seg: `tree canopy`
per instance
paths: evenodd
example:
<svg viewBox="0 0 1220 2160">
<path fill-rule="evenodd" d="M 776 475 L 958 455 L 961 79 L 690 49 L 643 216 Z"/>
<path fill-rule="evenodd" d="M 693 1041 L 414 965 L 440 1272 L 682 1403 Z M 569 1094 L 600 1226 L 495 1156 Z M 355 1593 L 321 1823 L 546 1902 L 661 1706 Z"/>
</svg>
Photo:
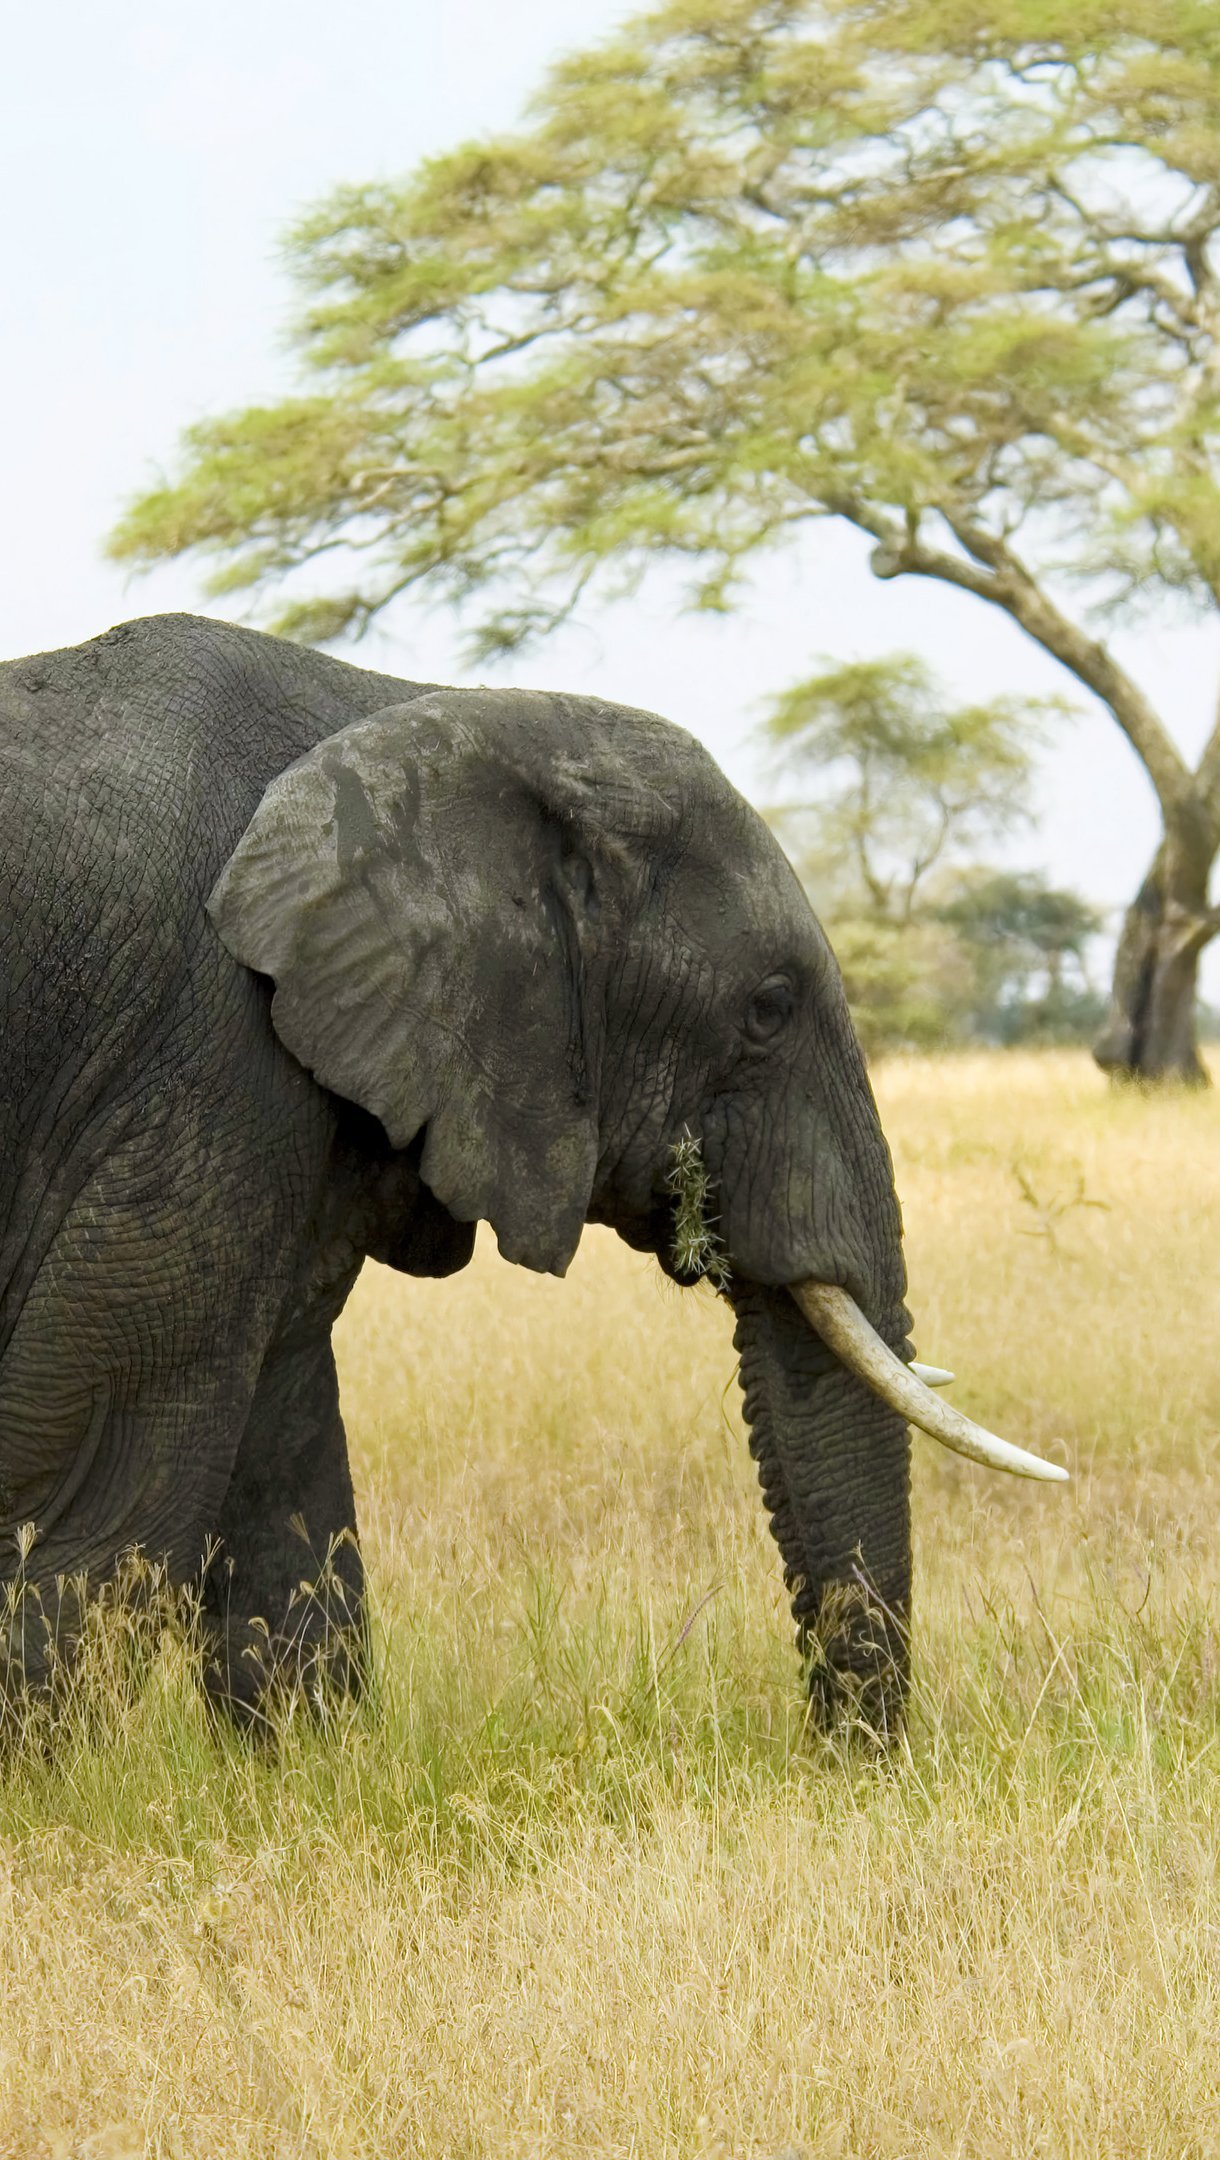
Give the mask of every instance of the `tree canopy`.
<svg viewBox="0 0 1220 2160">
<path fill-rule="evenodd" d="M 766 727 L 784 794 L 772 814 L 831 932 L 860 1034 L 870 1050 L 951 1042 L 1081 1038 L 1102 1016 L 1088 977 L 1087 948 L 1103 927 L 1100 916 L 1076 894 L 1052 887 L 1036 872 L 999 869 L 978 854 L 1031 819 L 1035 754 L 1060 703 L 1007 698 L 958 706 L 918 654 L 897 653 L 823 669 L 778 698 Z"/>
<path fill-rule="evenodd" d="M 1118 973 L 1124 1062 L 1151 1071 L 1181 1018 L 1158 1007 L 1218 926 L 1206 886 L 1220 831 L 1220 730 L 1193 774 L 1156 706 L 1116 660 L 1091 614 L 1166 600 L 1207 612 L 1220 604 L 1220 262 L 1220 14 L 1208 0 L 781 0 L 673 0 L 552 71 L 527 130 L 426 162 L 402 184 L 342 188 L 291 233 L 288 253 L 303 298 L 293 337 L 313 388 L 188 430 L 180 473 L 134 502 L 112 539 L 115 553 L 141 562 L 198 548 L 218 559 L 211 591 L 279 592 L 273 624 L 317 641 L 356 632 L 415 586 L 469 610 L 480 653 L 504 652 L 556 624 L 600 573 L 619 592 L 661 555 L 688 560 L 695 605 L 728 608 L 751 561 L 811 520 L 838 516 L 868 534 L 878 577 L 930 576 L 1000 607 L 1107 705 L 1148 772 L 1166 827 Z"/>
<path fill-rule="evenodd" d="M 786 782 L 812 795 L 789 807 L 786 822 L 801 827 L 803 849 L 847 869 L 869 911 L 880 918 L 909 923 L 925 880 L 952 859 L 971 858 L 978 846 L 1028 818 L 1033 759 L 1041 740 L 1040 721 L 1052 703 L 1005 697 L 985 703 L 955 706 L 919 655 L 901 653 L 827 668 L 791 688 L 777 700 L 769 724 L 770 739 L 782 753 Z"/>
<path fill-rule="evenodd" d="M 959 874 L 934 909 L 935 920 L 953 932 L 971 956 L 973 978 L 972 1027 L 992 1040 L 1070 1039 L 1093 1027 L 1100 1018 L 1088 971 L 1088 946 L 1103 926 L 1100 913 L 1072 891 L 1049 886 L 1038 874 L 976 867 Z"/>
</svg>

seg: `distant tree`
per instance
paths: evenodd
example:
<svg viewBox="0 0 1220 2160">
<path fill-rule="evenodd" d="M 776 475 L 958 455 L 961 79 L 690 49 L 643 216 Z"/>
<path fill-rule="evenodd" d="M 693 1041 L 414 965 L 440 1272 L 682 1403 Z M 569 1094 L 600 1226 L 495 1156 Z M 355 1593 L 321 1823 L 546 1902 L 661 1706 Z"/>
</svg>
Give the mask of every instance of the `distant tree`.
<svg viewBox="0 0 1220 2160">
<path fill-rule="evenodd" d="M 898 923 L 883 917 L 848 913 L 835 917 L 829 925 L 857 1033 L 869 1056 L 894 1050 L 932 1051 L 979 1038 L 981 1031 L 974 1023 L 979 990 L 972 955 L 961 937 L 935 920 Z"/>
<path fill-rule="evenodd" d="M 957 875 L 949 897 L 939 897 L 932 911 L 936 921 L 953 931 L 973 960 L 975 981 L 970 1021 L 976 1033 L 1001 1041 L 1041 1039 L 1080 1040 L 1097 1024 L 1101 1005 L 1089 979 L 1088 946 L 1103 928 L 1103 916 L 1074 892 L 1050 886 L 1036 873 L 976 869 Z"/>
<path fill-rule="evenodd" d="M 558 623 L 601 569 L 621 591 L 660 555 L 690 560 L 698 606 L 729 607 L 745 567 L 819 517 L 842 518 L 871 538 L 876 576 L 932 578 L 998 607 L 1107 707 L 1143 765 L 1160 807 L 1163 835 L 1123 929 L 1100 1061 L 1117 1072 L 1202 1080 L 1193 1019 L 1198 956 L 1220 926 L 1207 886 L 1220 839 L 1220 726 L 1192 771 L 1151 699 L 1063 602 L 1066 581 L 1117 613 L 1170 597 L 1211 617 L 1220 597 L 1220 23 L 1214 0 L 674 0 L 553 70 L 530 131 L 426 162 L 407 182 L 342 189 L 297 225 L 288 252 L 305 297 L 294 339 L 315 383 L 310 393 L 194 426 L 179 477 L 136 501 L 113 537 L 114 553 L 144 563 L 197 548 L 220 558 L 213 592 L 271 588 L 305 566 L 336 572 L 323 593 L 291 597 L 278 626 L 313 640 L 357 632 L 410 589 L 480 608 L 481 649 L 501 652 Z"/>
<path fill-rule="evenodd" d="M 1054 702 L 1003 698 L 980 704 L 954 705 L 919 655 L 903 653 L 826 668 L 777 698 L 768 723 L 769 738 L 781 750 L 785 784 L 802 798 L 790 805 L 786 817 L 810 859 L 835 863 L 841 892 L 844 869 L 855 875 L 864 912 L 898 925 L 911 922 L 927 877 L 1027 819 L 1033 760 Z"/>
<path fill-rule="evenodd" d="M 978 852 L 1029 820 L 1034 755 L 1059 702 L 1006 699 L 956 706 L 919 655 L 900 653 L 825 669 L 777 698 L 766 726 L 787 800 L 772 813 L 831 931 L 860 1034 L 869 1051 L 901 1046 L 927 1048 L 955 1041 L 1080 1037 L 1102 1017 L 1086 971 L 1086 944 L 1102 927 L 1097 912 L 1075 894 L 1050 887 L 1035 873 L 1002 871 L 978 864 Z"/>
</svg>

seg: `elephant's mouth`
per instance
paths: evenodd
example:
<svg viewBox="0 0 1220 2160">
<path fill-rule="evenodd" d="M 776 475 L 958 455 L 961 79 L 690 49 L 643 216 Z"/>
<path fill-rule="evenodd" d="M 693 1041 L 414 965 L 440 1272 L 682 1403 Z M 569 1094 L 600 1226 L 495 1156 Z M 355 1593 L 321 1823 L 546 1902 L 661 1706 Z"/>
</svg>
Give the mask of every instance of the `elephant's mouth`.
<svg viewBox="0 0 1220 2160">
<path fill-rule="evenodd" d="M 904 1363 L 873 1328 L 848 1292 L 838 1286 L 810 1279 L 788 1286 L 800 1310 L 833 1354 L 889 1408 L 952 1451 L 994 1469 L 1047 1482 L 1067 1481 L 1069 1472 L 988 1432 L 932 1393 L 932 1386 L 947 1383 L 954 1376 L 937 1368 Z"/>
</svg>

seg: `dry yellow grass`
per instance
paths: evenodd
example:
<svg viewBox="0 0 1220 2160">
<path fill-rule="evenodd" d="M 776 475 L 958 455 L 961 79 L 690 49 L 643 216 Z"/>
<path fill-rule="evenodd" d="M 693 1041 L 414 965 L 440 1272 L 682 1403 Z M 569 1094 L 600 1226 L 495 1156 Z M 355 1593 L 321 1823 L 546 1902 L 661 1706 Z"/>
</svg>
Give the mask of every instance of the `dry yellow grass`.
<svg viewBox="0 0 1220 2160">
<path fill-rule="evenodd" d="M 956 1400 L 1016 1440 L 1070 1457 L 1070 1488 L 1032 1489 L 917 1450 L 918 1688 L 908 1748 L 885 1770 L 810 1747 L 777 1567 L 739 1430 L 727 1316 L 708 1293 L 681 1297 L 607 1236 L 591 1234 L 566 1285 L 507 1270 L 487 1249 L 457 1282 L 412 1285 L 370 1268 L 341 1327 L 342 1370 L 378 1604 L 380 1700 L 327 1734 L 290 1729 L 274 1763 L 212 1738 L 173 1648 L 134 1704 L 83 1706 L 54 1759 L 18 1757 L 0 1789 L 0 2154 L 374 2156 L 778 2160 L 778 2156 L 1205 2155 L 1220 2153 L 1220 1575 L 1214 1550 L 1220 1399 L 1213 1347 L 1220 1276 L 1220 1160 L 1216 1100 L 1111 1097 L 1081 1056 L 890 1064 L 877 1079 L 903 1191 L 919 1349 L 963 1374 Z"/>
</svg>

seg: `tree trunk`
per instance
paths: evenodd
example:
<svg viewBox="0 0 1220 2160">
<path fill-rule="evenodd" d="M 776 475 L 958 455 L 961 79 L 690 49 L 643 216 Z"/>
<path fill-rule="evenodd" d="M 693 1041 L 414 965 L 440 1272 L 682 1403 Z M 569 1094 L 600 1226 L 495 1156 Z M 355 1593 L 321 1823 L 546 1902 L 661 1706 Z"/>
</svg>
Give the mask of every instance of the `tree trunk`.
<svg viewBox="0 0 1220 2160">
<path fill-rule="evenodd" d="M 1115 1079 L 1207 1086 L 1210 1080 L 1197 1050 L 1196 995 L 1199 958 L 1217 927 L 1208 905 L 1208 879 L 1217 844 L 1213 823 L 1199 804 L 1190 804 L 1167 823 L 1166 835 L 1125 918 L 1116 953 L 1110 1010 L 1104 1030 L 1094 1047 L 1095 1062 Z"/>
</svg>

